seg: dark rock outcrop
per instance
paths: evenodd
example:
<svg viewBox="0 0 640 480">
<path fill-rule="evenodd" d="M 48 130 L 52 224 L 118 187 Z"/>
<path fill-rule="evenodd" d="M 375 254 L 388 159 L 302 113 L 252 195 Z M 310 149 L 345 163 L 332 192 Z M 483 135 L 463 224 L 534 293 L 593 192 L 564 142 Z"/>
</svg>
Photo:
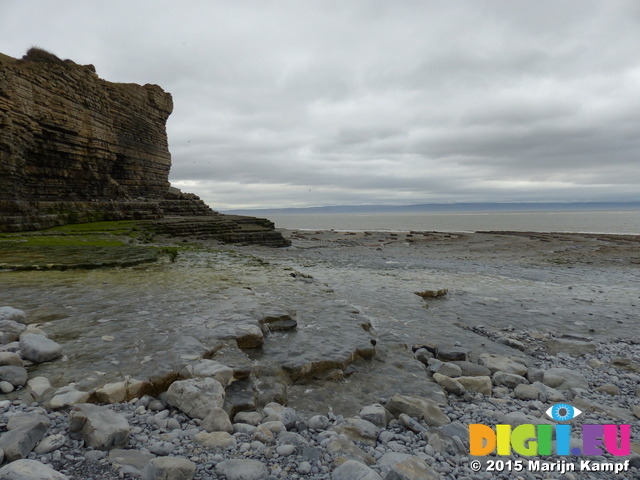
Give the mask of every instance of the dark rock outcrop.
<svg viewBox="0 0 640 480">
<path fill-rule="evenodd" d="M 215 233 L 214 237 L 229 241 L 263 242 L 263 234 L 269 233 L 267 243 L 283 245 L 287 244 L 268 221 L 255 219 L 251 228 L 246 227 L 252 221 L 227 219 L 213 211 L 198 196 L 171 189 L 168 179 L 171 162 L 166 132 L 166 121 L 173 108 L 172 96 L 156 85 L 112 83 L 99 78 L 92 65 L 82 66 L 68 60 L 63 61 L 43 50 L 31 49 L 21 61 L 0 53 L 0 232 L 14 232 L 42 229 L 64 224 L 108 220 L 164 220 L 159 226 L 170 224 L 177 217 L 202 218 L 187 223 L 200 225 L 191 229 L 199 234 Z M 185 222 L 178 221 L 165 229 L 179 235 L 178 226 Z"/>
</svg>

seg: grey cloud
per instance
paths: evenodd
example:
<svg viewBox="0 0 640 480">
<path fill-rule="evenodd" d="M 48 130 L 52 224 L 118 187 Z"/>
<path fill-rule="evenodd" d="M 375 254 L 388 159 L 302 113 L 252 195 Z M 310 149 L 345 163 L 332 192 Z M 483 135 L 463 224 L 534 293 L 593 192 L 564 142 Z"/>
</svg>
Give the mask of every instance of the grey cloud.
<svg viewBox="0 0 640 480">
<path fill-rule="evenodd" d="M 0 3 L 0 52 L 20 56 L 33 42 L 80 63 L 93 63 L 102 77 L 114 81 L 158 84 L 174 95 L 175 109 L 167 125 L 173 160 L 171 181 L 198 194 L 216 206 L 296 206 L 348 203 L 408 203 L 448 201 L 546 201 L 639 200 L 640 110 L 640 9 L 637 2 L 584 0 L 517 2 L 512 0 L 439 2 L 388 1 L 192 1 L 185 4 L 167 1 L 58 2 L 54 4 L 23 0 Z"/>
</svg>

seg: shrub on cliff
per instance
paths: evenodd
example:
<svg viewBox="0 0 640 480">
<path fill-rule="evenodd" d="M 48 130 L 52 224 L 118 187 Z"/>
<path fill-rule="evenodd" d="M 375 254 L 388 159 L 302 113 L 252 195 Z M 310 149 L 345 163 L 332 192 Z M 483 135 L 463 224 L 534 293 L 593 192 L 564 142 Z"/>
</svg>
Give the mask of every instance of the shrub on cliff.
<svg viewBox="0 0 640 480">
<path fill-rule="evenodd" d="M 34 46 L 27 50 L 26 54 L 22 58 L 22 60 L 35 62 L 48 63 L 55 63 L 64 65 L 65 62 L 54 54 L 44 49 Z"/>
</svg>

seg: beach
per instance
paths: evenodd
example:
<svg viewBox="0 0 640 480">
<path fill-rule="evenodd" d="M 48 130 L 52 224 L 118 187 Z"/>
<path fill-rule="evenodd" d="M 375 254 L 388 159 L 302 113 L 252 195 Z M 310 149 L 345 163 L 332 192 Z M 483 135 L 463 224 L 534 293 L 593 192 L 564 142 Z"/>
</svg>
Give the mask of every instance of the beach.
<svg viewBox="0 0 640 480">
<path fill-rule="evenodd" d="M 556 399 L 571 402 L 586 413 L 583 421 L 632 424 L 632 447 L 637 450 L 638 376 L 640 369 L 640 323 L 637 318 L 640 255 L 637 236 L 602 234 L 560 234 L 525 232 L 492 232 L 478 233 L 319 231 L 285 230 L 293 246 L 279 249 L 249 245 L 214 244 L 199 238 L 188 238 L 175 259 L 123 268 L 88 270 L 4 272 L 0 303 L 26 311 L 27 323 L 36 324 L 63 347 L 64 358 L 32 367 L 29 374 L 47 377 L 53 387 L 36 400 L 26 387 L 9 394 L 5 398 L 47 406 L 66 385 L 93 396 L 104 393 L 104 385 L 141 381 L 149 398 L 161 398 L 173 417 L 177 411 L 166 402 L 166 389 L 202 361 L 213 361 L 233 369 L 233 380 L 226 389 L 225 409 L 231 418 L 243 411 L 259 411 L 270 402 L 285 404 L 303 420 L 319 414 L 331 417 L 334 426 L 373 405 L 387 405 L 395 397 L 417 397 L 434 401 L 453 424 L 509 422 L 534 423 L 548 420 L 544 412 Z M 468 438 L 456 433 L 466 452 L 430 452 L 427 434 L 398 448 L 397 453 L 418 455 L 445 478 L 459 478 L 468 459 Z M 555 369 L 577 371 L 585 380 L 566 389 L 553 389 L 544 379 L 545 372 Z M 335 468 L 332 457 L 306 478 L 323 478 L 321 466 Z M 460 377 L 477 377 L 460 390 Z M 493 359 L 522 366 L 512 371 Z M 170 239 L 156 238 L 159 245 L 177 245 Z M 287 328 L 269 328 L 269 322 L 279 322 Z M 119 398 L 136 406 L 140 398 Z M 394 434 L 402 435 L 396 416 Z"/>
</svg>

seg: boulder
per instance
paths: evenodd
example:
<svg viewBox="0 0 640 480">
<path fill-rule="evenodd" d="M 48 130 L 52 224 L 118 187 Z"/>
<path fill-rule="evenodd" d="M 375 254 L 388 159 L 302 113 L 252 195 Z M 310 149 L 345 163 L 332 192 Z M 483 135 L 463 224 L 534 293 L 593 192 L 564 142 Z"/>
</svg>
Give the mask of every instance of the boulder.
<svg viewBox="0 0 640 480">
<path fill-rule="evenodd" d="M 42 363 L 56 359 L 62 355 L 62 347 L 57 343 L 41 334 L 30 333 L 22 336 L 19 342 L 21 355 L 24 358 L 35 363 Z"/>
<path fill-rule="evenodd" d="M 416 433 L 421 433 L 426 431 L 427 429 L 418 422 L 406 414 L 401 413 L 397 419 L 408 429 Z"/>
<path fill-rule="evenodd" d="M 0 469 L 0 480 L 70 480 L 67 476 L 60 473 L 54 470 L 50 467 L 40 462 L 33 460 L 25 459 L 15 461 L 6 465 Z"/>
<path fill-rule="evenodd" d="M 390 414 L 382 405 L 378 404 L 374 404 L 363 407 L 359 413 L 359 417 L 370 422 L 374 425 L 380 428 L 386 428 L 390 419 Z"/>
<path fill-rule="evenodd" d="M 468 357 L 468 350 L 455 349 L 451 348 L 440 348 L 437 357 L 440 360 L 445 362 L 460 361 L 467 361 Z"/>
<path fill-rule="evenodd" d="M 113 449 L 109 452 L 108 457 L 109 461 L 116 467 L 124 467 L 123 470 L 139 475 L 140 475 L 145 467 L 152 459 L 157 457 L 151 453 L 147 453 L 136 450 Z"/>
<path fill-rule="evenodd" d="M 237 443 L 236 438 L 228 433 L 219 431 L 220 432 L 210 432 L 212 433 L 202 432 L 194 435 L 193 440 L 207 448 L 220 449 L 224 449 L 232 447 L 236 447 Z"/>
<path fill-rule="evenodd" d="M 496 341 L 496 343 L 502 344 L 507 346 L 511 348 L 517 349 L 521 351 L 525 351 L 525 347 L 523 343 L 517 340 L 507 337 L 499 337 Z"/>
<path fill-rule="evenodd" d="M 190 480 L 194 477 L 196 470 L 196 464 L 188 459 L 180 457 L 159 457 L 149 461 L 142 471 L 141 480 Z"/>
<path fill-rule="evenodd" d="M 298 420 L 297 414 L 295 410 L 289 407 L 285 407 L 275 402 L 271 402 L 263 407 L 263 413 L 265 416 L 264 422 L 271 421 L 278 421 L 283 423 L 287 429 L 293 428 Z"/>
<path fill-rule="evenodd" d="M 486 395 L 491 395 L 492 391 L 492 382 L 490 376 L 463 376 L 455 379 L 458 382 L 468 391 L 480 393 Z"/>
<path fill-rule="evenodd" d="M 348 460 L 355 460 L 368 465 L 371 465 L 375 463 L 375 459 L 355 445 L 350 439 L 343 435 L 334 435 L 326 446 L 327 451 L 334 459 L 334 464 L 338 466 L 344 463 Z"/>
<path fill-rule="evenodd" d="M 261 328 L 257 325 L 242 325 L 237 327 L 236 332 L 236 340 L 237 344 L 240 349 L 252 349 L 260 347 L 264 342 L 264 335 Z"/>
<path fill-rule="evenodd" d="M 32 377 L 27 382 L 27 386 L 29 387 L 31 395 L 36 401 L 40 399 L 45 392 L 51 388 L 51 384 L 48 378 L 44 377 Z"/>
<path fill-rule="evenodd" d="M 470 362 L 466 361 L 455 361 L 450 363 L 457 365 L 461 368 L 461 376 L 491 376 L 491 371 L 485 366 Z"/>
<path fill-rule="evenodd" d="M 494 354 L 483 353 L 479 357 L 479 363 L 488 368 L 491 372 L 493 374 L 498 371 L 516 374 L 522 376 L 526 375 L 528 368 L 524 365 L 508 357 Z"/>
<path fill-rule="evenodd" d="M 573 388 L 589 389 L 589 384 L 585 376 L 578 372 L 578 371 L 566 368 L 551 368 L 544 372 L 542 383 L 557 390 L 569 390 Z"/>
<path fill-rule="evenodd" d="M 437 383 L 448 392 L 459 396 L 463 395 L 466 391 L 466 390 L 461 383 L 450 377 L 439 373 L 434 373 L 433 376 L 434 381 Z"/>
<path fill-rule="evenodd" d="M 297 326 L 297 321 L 291 317 L 291 315 L 284 313 L 275 313 L 266 315 L 260 320 L 260 324 L 264 327 L 263 328 L 269 332 L 284 331 L 294 330 Z"/>
<path fill-rule="evenodd" d="M 415 352 L 415 356 L 417 360 L 418 360 L 425 365 L 428 365 L 428 361 L 434 357 L 433 353 L 432 353 L 428 350 L 425 348 L 420 348 Z"/>
<path fill-rule="evenodd" d="M 554 403 L 566 401 L 566 396 L 560 391 L 546 385 L 540 382 L 534 382 L 531 386 L 536 389 L 539 393 L 539 400 L 543 402 L 552 402 Z"/>
<path fill-rule="evenodd" d="M 229 433 L 233 433 L 233 428 L 228 415 L 225 410 L 219 407 L 213 407 L 207 416 L 201 421 L 200 427 L 208 432 L 223 431 Z"/>
<path fill-rule="evenodd" d="M 348 418 L 332 428 L 332 430 L 344 435 L 351 440 L 355 442 L 359 442 L 370 446 L 375 447 L 377 442 L 377 438 L 380 432 L 380 428 L 368 421 L 363 419 Z"/>
<path fill-rule="evenodd" d="M 492 381 L 493 385 L 500 386 L 504 386 L 511 389 L 517 388 L 516 387 L 521 384 L 528 384 L 529 382 L 522 376 L 510 373 L 498 371 L 493 374 Z"/>
<path fill-rule="evenodd" d="M 100 388 L 95 391 L 97 402 L 107 404 L 123 402 L 126 398 L 127 392 L 126 382 L 121 382 L 109 383 L 104 385 Z"/>
<path fill-rule="evenodd" d="M 0 366 L 18 366 L 23 367 L 23 362 L 21 358 L 17 353 L 13 352 L 0 352 Z"/>
<path fill-rule="evenodd" d="M 84 440 L 87 446 L 100 450 L 110 450 L 116 448 L 121 448 L 128 444 L 130 427 L 126 419 L 123 415 L 117 413 L 107 407 L 103 407 L 91 404 L 80 404 L 74 406 L 69 415 L 69 433 L 75 436 L 81 436 Z"/>
<path fill-rule="evenodd" d="M 326 416 L 322 415 L 313 415 L 307 423 L 308 428 L 314 430 L 324 430 L 330 425 L 330 420 Z"/>
<path fill-rule="evenodd" d="M 44 437 L 46 432 L 50 425 L 50 421 L 47 416 L 36 413 L 27 413 L 13 415 L 7 424 L 7 431 L 0 436 L 0 448 L 4 453 L 4 458 L 11 462 L 17 460 L 25 458 L 29 455 L 34 448 Z"/>
<path fill-rule="evenodd" d="M 214 407 L 223 408 L 225 397 L 225 390 L 219 381 L 209 377 L 205 377 L 173 382 L 167 392 L 167 401 L 170 405 L 179 409 L 192 418 L 204 419 Z"/>
<path fill-rule="evenodd" d="M 522 384 L 518 384 L 514 390 L 514 397 L 523 400 L 538 400 L 540 393 L 534 386 L 530 385 Z"/>
<path fill-rule="evenodd" d="M 15 387 L 20 387 L 26 385 L 28 378 L 28 372 L 24 367 L 20 366 L 6 365 L 8 366 L 0 366 L 0 381 L 6 381 Z"/>
<path fill-rule="evenodd" d="M 26 315 L 24 311 L 8 306 L 0 307 L 0 320 L 9 320 L 21 323 L 24 323 L 26 320 Z"/>
<path fill-rule="evenodd" d="M 449 418 L 444 414 L 436 402 L 426 398 L 408 395 L 399 395 L 395 394 L 388 402 L 386 406 L 387 410 L 393 415 L 397 417 L 401 413 L 405 413 L 410 416 L 423 420 L 430 426 L 440 426 L 450 422 Z"/>
<path fill-rule="evenodd" d="M 4 319 L 6 320 L 0 320 L 0 343 L 5 344 L 11 343 L 19 340 L 21 334 L 25 331 L 27 327 L 22 323 L 17 322 L 12 320 Z"/>
<path fill-rule="evenodd" d="M 261 423 L 265 416 L 262 413 L 253 411 L 254 412 L 241 412 L 237 413 L 234 417 L 234 423 L 242 423 L 250 425 L 257 426 Z"/>
<path fill-rule="evenodd" d="M 460 367 L 454 363 L 444 362 L 434 359 L 428 360 L 428 369 L 432 374 L 436 373 L 450 377 L 457 377 L 461 376 L 462 371 Z"/>
</svg>

